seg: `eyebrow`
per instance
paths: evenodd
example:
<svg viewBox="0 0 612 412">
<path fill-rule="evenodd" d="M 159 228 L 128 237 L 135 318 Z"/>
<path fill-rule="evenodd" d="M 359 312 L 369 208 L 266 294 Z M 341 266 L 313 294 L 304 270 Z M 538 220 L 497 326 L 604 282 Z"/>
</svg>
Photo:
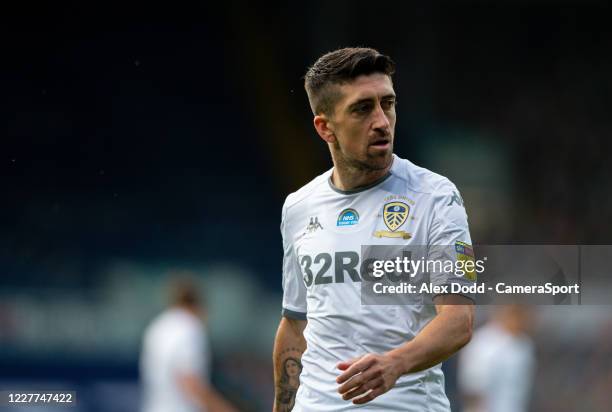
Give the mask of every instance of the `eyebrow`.
<svg viewBox="0 0 612 412">
<path fill-rule="evenodd" d="M 366 97 L 368 98 L 363 98 L 353 103 L 348 106 L 348 110 L 352 110 L 355 107 L 363 103 L 372 101 L 375 99 L 372 97 Z M 393 94 L 388 94 L 381 97 L 381 100 L 395 99 L 397 95 Z"/>
</svg>

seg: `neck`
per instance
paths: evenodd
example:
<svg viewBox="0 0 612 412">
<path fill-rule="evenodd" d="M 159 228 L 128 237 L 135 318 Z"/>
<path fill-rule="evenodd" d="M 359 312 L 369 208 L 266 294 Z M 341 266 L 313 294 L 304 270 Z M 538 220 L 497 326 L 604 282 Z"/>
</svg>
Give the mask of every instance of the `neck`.
<svg viewBox="0 0 612 412">
<path fill-rule="evenodd" d="M 367 186 L 386 176 L 391 168 L 393 160 L 393 158 L 385 168 L 381 169 L 373 169 L 367 170 L 349 165 L 344 162 L 334 160 L 334 167 L 331 178 L 334 185 L 337 188 L 345 191 L 358 189 L 362 187 Z"/>
<path fill-rule="evenodd" d="M 189 313 L 198 317 L 202 316 L 198 307 L 192 305 L 182 304 L 177 304 L 175 307 L 179 309 L 183 310 Z"/>
</svg>

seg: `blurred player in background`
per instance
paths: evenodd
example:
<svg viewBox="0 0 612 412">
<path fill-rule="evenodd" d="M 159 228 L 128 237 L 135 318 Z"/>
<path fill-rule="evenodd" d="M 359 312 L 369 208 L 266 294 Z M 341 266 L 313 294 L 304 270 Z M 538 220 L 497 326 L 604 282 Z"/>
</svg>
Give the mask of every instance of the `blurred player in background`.
<svg viewBox="0 0 612 412">
<path fill-rule="evenodd" d="M 532 321 L 533 311 L 529 311 L 527 307 L 515 305 L 493 307 L 494 312 L 490 321 L 475 332 L 472 341 L 462 352 L 459 359 L 459 384 L 462 394 L 465 412 L 525 412 L 529 410 L 529 404 L 535 368 L 534 346 L 528 334 Z"/>
<path fill-rule="evenodd" d="M 174 281 L 171 290 L 171 305 L 153 320 L 144 333 L 140 363 L 140 371 L 143 388 L 143 412 L 232 412 L 236 410 L 211 386 L 209 378 L 210 353 L 207 335 L 204 323 L 205 309 L 195 283 L 186 277 Z"/>
<path fill-rule="evenodd" d="M 273 356 L 276 388 L 274 411 L 324 412 L 352 410 L 359 404 L 362 411 L 450 411 L 440 363 L 470 341 L 473 318 L 473 301 L 465 296 L 448 294 L 428 296 L 435 305 L 376 306 L 361 304 L 360 252 L 362 245 L 452 245 L 447 255 L 434 257 L 456 262 L 460 257 L 456 249 L 473 256 L 465 209 L 457 188 L 447 179 L 393 154 L 396 98 L 391 78 L 395 67 L 390 58 L 370 48 L 345 48 L 324 55 L 309 69 L 305 77 L 305 86 L 314 116 L 314 128 L 330 149 L 334 167 L 288 197 L 283 207 L 281 228 L 284 248 L 283 279 L 283 311 L 276 337 Z M 431 273 L 432 284 L 447 285 L 454 274 Z M 473 280 L 465 277 L 452 280 L 472 284 Z M 292 379 L 292 372 L 302 369 L 299 379 Z"/>
</svg>

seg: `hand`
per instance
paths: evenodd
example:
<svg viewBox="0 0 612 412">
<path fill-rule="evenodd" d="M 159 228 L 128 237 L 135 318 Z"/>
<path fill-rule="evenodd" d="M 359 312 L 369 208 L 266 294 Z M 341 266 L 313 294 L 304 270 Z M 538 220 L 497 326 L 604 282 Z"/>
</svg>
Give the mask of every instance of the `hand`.
<svg viewBox="0 0 612 412">
<path fill-rule="evenodd" d="M 388 355 L 382 355 L 371 353 L 351 360 L 338 363 L 337 368 L 344 372 L 336 378 L 337 383 L 342 385 L 337 389 L 344 400 L 353 399 L 353 404 L 363 404 L 372 400 L 391 389 L 401 374 L 399 362 L 394 358 Z M 364 396 L 356 397 L 363 394 Z"/>
</svg>

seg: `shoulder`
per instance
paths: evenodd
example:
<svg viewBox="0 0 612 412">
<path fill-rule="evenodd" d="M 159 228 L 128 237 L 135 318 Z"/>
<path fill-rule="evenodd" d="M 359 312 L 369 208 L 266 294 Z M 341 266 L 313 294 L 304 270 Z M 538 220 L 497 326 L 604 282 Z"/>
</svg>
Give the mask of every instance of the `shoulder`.
<svg viewBox="0 0 612 412">
<path fill-rule="evenodd" d="M 434 196 L 445 196 L 458 191 L 455 185 L 451 180 L 444 176 L 434 172 L 426 168 L 418 166 L 407 159 L 403 159 L 398 156 L 394 156 L 394 163 L 391 171 L 394 176 L 404 181 L 408 190 L 423 193 L 430 194 Z"/>
<path fill-rule="evenodd" d="M 283 220 L 286 220 L 289 216 L 289 214 L 293 215 L 298 209 L 305 207 L 310 196 L 318 191 L 322 187 L 327 184 L 327 182 L 331 174 L 332 170 L 330 169 L 312 180 L 301 188 L 287 196 L 283 205 Z"/>
<path fill-rule="evenodd" d="M 283 208 L 286 209 L 294 208 L 305 200 L 311 195 L 317 191 L 321 186 L 326 184 L 331 174 L 332 170 L 331 169 L 316 177 L 308 183 L 296 191 L 288 195 L 285 201 Z"/>
<path fill-rule="evenodd" d="M 154 328 L 161 334 L 168 334 L 178 336 L 189 336 L 201 334 L 203 327 L 202 323 L 197 316 L 190 313 L 185 310 L 178 308 L 169 308 L 156 319 Z"/>
<path fill-rule="evenodd" d="M 397 168 L 397 175 L 406 181 L 406 192 L 418 192 L 426 195 L 428 198 L 426 202 L 429 218 L 437 224 L 431 228 L 442 228 L 446 231 L 455 229 L 468 230 L 467 215 L 464 203 L 459 191 L 453 182 L 446 177 L 422 167 L 417 166 L 408 160 L 401 159 L 396 157 L 397 164 L 393 168 Z M 468 234 L 461 240 L 471 243 Z"/>
<path fill-rule="evenodd" d="M 177 309 L 175 316 L 176 326 L 181 328 L 183 330 L 188 334 L 201 334 L 203 328 L 203 324 L 200 318 L 196 315 L 186 310 L 182 309 Z"/>
<path fill-rule="evenodd" d="M 154 347 L 160 345 L 164 342 L 168 341 L 173 329 L 172 315 L 169 310 L 165 310 L 158 314 L 148 325 L 144 333 L 144 341 L 146 345 Z"/>
</svg>

